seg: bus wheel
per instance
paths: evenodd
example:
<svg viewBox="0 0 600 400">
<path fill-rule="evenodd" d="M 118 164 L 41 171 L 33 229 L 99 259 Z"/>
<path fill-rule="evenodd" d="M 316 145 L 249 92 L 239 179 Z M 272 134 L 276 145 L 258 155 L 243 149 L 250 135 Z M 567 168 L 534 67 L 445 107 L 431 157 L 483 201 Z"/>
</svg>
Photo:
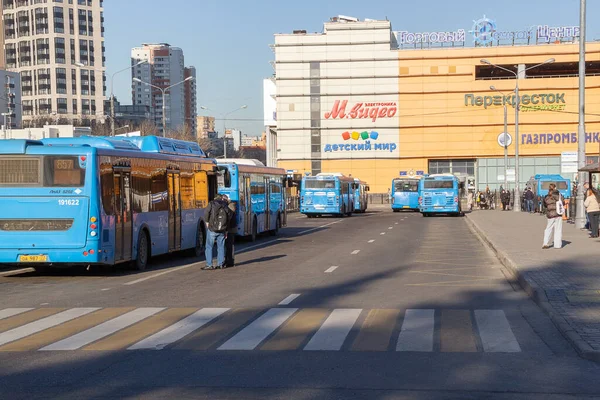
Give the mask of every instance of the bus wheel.
<svg viewBox="0 0 600 400">
<path fill-rule="evenodd" d="M 399 212 L 399 209 L 391 209 L 394 210 L 392 211 L 396 213 Z"/>
<path fill-rule="evenodd" d="M 280 217 L 278 214 L 276 221 L 275 229 L 274 229 L 268 232 L 272 236 L 276 236 L 279 232 L 280 227 L 281 227 Z"/>
<path fill-rule="evenodd" d="M 150 251 L 149 250 L 149 242 L 147 233 L 143 230 L 138 237 L 137 250 L 137 255 L 136 259 L 134 263 L 134 269 L 138 271 L 142 271 L 146 269 L 148 263 Z"/>
<path fill-rule="evenodd" d="M 35 266 L 32 268 L 36 271 L 35 272 L 39 274 L 46 273 L 48 272 L 50 268 L 47 266 Z"/>
<path fill-rule="evenodd" d="M 199 225 L 196 238 L 196 242 L 195 247 L 189 250 L 189 254 L 190 256 L 198 258 L 204 255 L 205 247 L 205 239 L 204 232 L 200 226 Z"/>
<path fill-rule="evenodd" d="M 257 228 L 257 219 L 255 218 L 254 217 L 253 221 L 251 239 L 251 241 L 254 242 L 256 241 L 258 235 Z"/>
<path fill-rule="evenodd" d="M 429 214 L 427 213 L 422 213 L 422 216 L 425 217 L 429 217 Z"/>
</svg>

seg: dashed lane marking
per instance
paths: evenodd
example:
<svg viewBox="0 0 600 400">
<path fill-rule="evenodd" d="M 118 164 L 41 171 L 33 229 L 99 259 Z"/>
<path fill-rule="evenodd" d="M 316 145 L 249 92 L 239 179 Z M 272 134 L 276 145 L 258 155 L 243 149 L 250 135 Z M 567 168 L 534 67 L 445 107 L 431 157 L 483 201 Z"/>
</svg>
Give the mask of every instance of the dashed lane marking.
<svg viewBox="0 0 600 400">
<path fill-rule="evenodd" d="M 357 254 L 361 251 L 359 250 L 355 250 L 350 254 L 355 255 Z"/>
<path fill-rule="evenodd" d="M 323 272 L 328 273 L 330 273 L 334 271 L 339 267 L 337 266 L 332 266 Z"/>
<path fill-rule="evenodd" d="M 373 239 L 372 239 L 368 241 L 368 243 L 372 243 L 376 241 Z"/>
</svg>

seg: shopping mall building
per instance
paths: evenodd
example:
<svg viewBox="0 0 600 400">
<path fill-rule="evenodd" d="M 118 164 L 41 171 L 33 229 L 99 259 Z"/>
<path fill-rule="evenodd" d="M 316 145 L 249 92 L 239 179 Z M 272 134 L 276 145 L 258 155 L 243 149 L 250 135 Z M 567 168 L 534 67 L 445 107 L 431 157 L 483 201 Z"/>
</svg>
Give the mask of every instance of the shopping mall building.
<svg viewBox="0 0 600 400">
<path fill-rule="evenodd" d="M 370 182 L 372 192 L 386 192 L 395 176 L 424 173 L 451 173 L 470 178 L 478 188 L 498 188 L 507 179 L 514 186 L 515 122 L 514 91 L 518 75 L 519 97 L 519 127 L 520 181 L 522 186 L 535 174 L 560 173 L 572 178 L 576 167 L 578 108 L 578 27 L 537 25 L 517 32 L 501 31 L 491 19 L 482 18 L 464 30 L 420 33 L 393 31 L 390 21 L 364 20 L 339 16 L 324 24 L 324 33 L 308 33 L 304 31 L 275 35 L 275 77 L 265 81 L 265 124 L 268 130 L 268 161 L 296 174 L 327 172 L 341 172 Z M 586 46 L 586 151 L 590 158 L 600 153 L 600 42 L 588 42 Z M 508 168 L 505 176 L 504 157 L 504 103 L 508 112 Z"/>
</svg>

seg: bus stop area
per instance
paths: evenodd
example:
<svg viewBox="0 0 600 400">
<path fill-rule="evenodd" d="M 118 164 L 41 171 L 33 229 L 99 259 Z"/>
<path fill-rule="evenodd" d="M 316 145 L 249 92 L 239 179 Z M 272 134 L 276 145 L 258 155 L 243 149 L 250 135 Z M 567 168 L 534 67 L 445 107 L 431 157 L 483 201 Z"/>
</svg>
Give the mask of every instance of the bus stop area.
<svg viewBox="0 0 600 400">
<path fill-rule="evenodd" d="M 545 216 L 538 214 L 507 212 L 492 212 L 474 211 L 466 215 L 466 222 L 495 253 L 509 274 L 508 278 L 518 283 L 549 316 L 562 333 L 576 348 L 583 357 L 600 361 L 600 268 L 598 260 L 599 239 L 590 238 L 587 230 L 576 229 L 574 224 L 563 220 L 563 247 L 559 249 L 542 249 L 543 236 L 546 223 Z"/>
</svg>

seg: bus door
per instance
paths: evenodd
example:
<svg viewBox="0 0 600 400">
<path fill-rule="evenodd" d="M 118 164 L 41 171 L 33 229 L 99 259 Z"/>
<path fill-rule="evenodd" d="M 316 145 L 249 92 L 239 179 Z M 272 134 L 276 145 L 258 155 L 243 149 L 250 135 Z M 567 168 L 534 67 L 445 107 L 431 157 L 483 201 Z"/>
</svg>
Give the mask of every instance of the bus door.
<svg viewBox="0 0 600 400">
<path fill-rule="evenodd" d="M 245 210 L 241 211 L 244 213 L 244 234 L 250 234 L 252 231 L 252 209 L 251 186 L 251 181 L 250 176 L 245 175 L 243 178 L 245 183 L 243 188 L 245 193 L 246 205 Z"/>
<path fill-rule="evenodd" d="M 271 230 L 271 211 L 270 207 L 271 201 L 270 202 L 271 194 L 271 186 L 270 177 L 264 177 L 263 179 L 265 187 L 264 199 L 264 230 Z"/>
<path fill-rule="evenodd" d="M 174 170 L 167 170 L 168 193 L 169 211 L 169 251 L 178 251 L 181 247 L 181 213 L 180 190 L 180 171 Z"/>
<path fill-rule="evenodd" d="M 113 174 L 114 186 L 115 222 L 115 262 L 131 260 L 132 255 L 132 230 L 133 226 L 132 221 L 131 192 L 131 172 L 130 168 L 120 168 L 114 168 Z"/>
</svg>

